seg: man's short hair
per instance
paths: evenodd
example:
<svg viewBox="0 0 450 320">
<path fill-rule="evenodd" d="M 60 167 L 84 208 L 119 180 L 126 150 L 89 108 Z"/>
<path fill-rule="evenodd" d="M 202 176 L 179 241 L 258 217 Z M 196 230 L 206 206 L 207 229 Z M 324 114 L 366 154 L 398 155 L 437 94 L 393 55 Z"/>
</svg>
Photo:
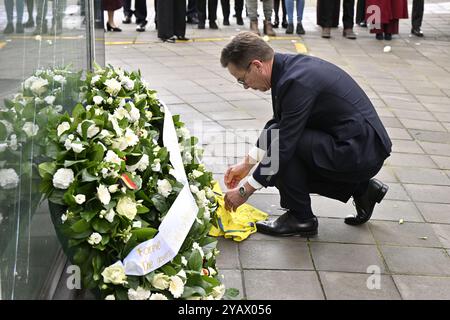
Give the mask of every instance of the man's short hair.
<svg viewBox="0 0 450 320">
<path fill-rule="evenodd" d="M 241 69 L 246 69 L 251 61 L 256 59 L 264 62 L 272 59 L 274 55 L 274 50 L 261 38 L 252 32 L 241 32 L 233 38 L 231 42 L 223 48 L 220 60 L 221 64 L 225 69 L 230 62 L 235 66 Z"/>
</svg>

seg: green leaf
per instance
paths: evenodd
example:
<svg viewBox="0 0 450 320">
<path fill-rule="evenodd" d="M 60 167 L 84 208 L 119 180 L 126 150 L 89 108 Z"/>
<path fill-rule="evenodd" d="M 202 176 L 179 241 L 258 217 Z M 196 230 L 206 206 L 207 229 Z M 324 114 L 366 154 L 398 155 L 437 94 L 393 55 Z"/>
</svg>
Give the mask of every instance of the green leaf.
<svg viewBox="0 0 450 320">
<path fill-rule="evenodd" d="M 0 141 L 2 141 L 6 140 L 7 136 L 7 131 L 6 126 L 2 123 L 0 121 Z"/>
<path fill-rule="evenodd" d="M 62 205 L 66 205 L 66 204 L 63 199 L 64 195 L 65 192 L 62 190 L 53 189 L 49 198 L 50 202 L 51 202 Z"/>
<path fill-rule="evenodd" d="M 73 258 L 73 262 L 78 265 L 80 265 L 84 263 L 88 258 L 90 254 L 90 251 L 87 246 L 81 246 L 77 248 L 76 247 L 75 252 Z"/>
<path fill-rule="evenodd" d="M 156 194 L 151 197 L 152 202 L 158 211 L 162 213 L 166 213 L 168 210 L 168 206 L 165 199 L 162 195 L 158 194 Z"/>
<path fill-rule="evenodd" d="M 206 296 L 206 290 L 199 286 L 195 286 L 189 287 L 190 286 L 185 286 L 182 298 L 187 298 L 197 294 L 200 296 Z"/>
<path fill-rule="evenodd" d="M 38 168 L 40 176 L 44 179 L 52 179 L 53 176 L 56 171 L 56 164 L 53 162 L 44 162 L 46 163 L 41 163 Z"/>
<path fill-rule="evenodd" d="M 139 214 L 146 213 L 150 211 L 149 208 L 146 207 L 142 205 L 140 205 L 139 207 L 138 205 L 137 212 Z"/>
<path fill-rule="evenodd" d="M 104 154 L 104 150 L 102 146 L 99 144 L 95 144 L 91 149 L 91 151 L 88 156 L 91 161 L 96 162 L 102 162 Z"/>
<path fill-rule="evenodd" d="M 100 180 L 100 178 L 91 174 L 86 170 L 88 169 L 83 169 L 81 173 L 82 173 L 82 182 L 87 182 L 96 181 Z"/>
<path fill-rule="evenodd" d="M 239 290 L 235 288 L 227 288 L 225 292 L 225 295 L 224 296 L 228 298 L 236 298 L 239 294 Z"/>
<path fill-rule="evenodd" d="M 112 224 L 106 220 L 97 218 L 92 221 L 92 228 L 96 231 L 101 233 L 105 233 L 111 230 Z"/>
<path fill-rule="evenodd" d="M 136 236 L 138 241 L 141 242 L 146 241 L 153 238 L 156 234 L 158 231 L 159 230 L 152 228 L 148 227 L 146 228 L 142 228 L 134 230 L 131 231 L 133 235 L 135 235 Z"/>
<path fill-rule="evenodd" d="M 201 271 L 203 264 L 203 259 L 199 251 L 200 250 L 194 250 L 189 258 L 187 267 L 192 270 L 199 271 Z"/>
<path fill-rule="evenodd" d="M 94 218 L 96 216 L 97 212 L 96 210 L 92 210 L 90 211 L 84 211 L 80 213 L 80 216 L 88 222 Z"/>
<path fill-rule="evenodd" d="M 82 219 L 81 219 L 76 222 L 70 227 L 71 230 L 77 233 L 81 233 L 86 231 L 90 229 L 90 225 L 86 220 Z"/>
<path fill-rule="evenodd" d="M 178 272 L 172 267 L 168 265 L 165 265 L 161 267 L 161 271 L 165 274 L 169 276 L 175 276 Z"/>
<path fill-rule="evenodd" d="M 65 166 L 66 168 L 78 163 L 82 163 L 88 161 L 88 159 L 83 159 L 81 160 L 76 160 L 72 161 L 68 160 L 65 160 L 64 164 L 64 168 Z"/>
<path fill-rule="evenodd" d="M 74 108 L 72 112 L 72 115 L 75 121 L 80 120 L 81 120 L 82 115 L 85 114 L 85 110 L 83 106 L 79 102 Z"/>
</svg>

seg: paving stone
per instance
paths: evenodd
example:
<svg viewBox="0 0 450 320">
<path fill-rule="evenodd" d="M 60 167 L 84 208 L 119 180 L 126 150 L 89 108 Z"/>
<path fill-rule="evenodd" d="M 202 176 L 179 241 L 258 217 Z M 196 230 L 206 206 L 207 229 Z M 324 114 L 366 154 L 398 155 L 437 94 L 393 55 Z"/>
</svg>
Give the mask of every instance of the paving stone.
<svg viewBox="0 0 450 320">
<path fill-rule="evenodd" d="M 440 169 L 446 169 L 446 170 L 450 169 L 450 157 L 436 156 L 430 156 L 433 161 L 437 164 Z"/>
<path fill-rule="evenodd" d="M 427 121 L 411 119 L 400 119 L 401 123 L 407 128 L 412 129 L 416 129 L 434 131 L 440 131 L 445 132 L 447 131 L 441 124 L 436 121 Z"/>
<path fill-rule="evenodd" d="M 345 203 L 332 199 L 320 196 L 311 196 L 312 209 L 315 215 L 319 217 L 323 217 L 342 218 L 342 219 L 351 214 L 355 214 L 356 211 L 351 201 Z"/>
<path fill-rule="evenodd" d="M 226 239 L 220 236 L 217 247 L 220 252 L 217 259 L 217 264 L 220 269 L 239 269 L 240 265 L 238 251 L 238 244 L 234 241 L 230 239 Z"/>
<path fill-rule="evenodd" d="M 441 243 L 444 248 L 450 248 L 450 225 L 440 224 L 431 224 L 432 227 L 435 233 L 439 239 Z"/>
<path fill-rule="evenodd" d="M 391 273 L 404 274 L 429 275 L 446 276 L 450 276 L 450 259 L 444 249 L 430 248 L 408 247 L 400 247 L 382 246 L 381 250 Z"/>
<path fill-rule="evenodd" d="M 425 184 L 442 185 L 450 185 L 450 180 L 445 173 L 440 170 L 434 169 L 421 168 L 401 167 L 393 167 L 392 169 L 395 173 L 400 181 L 400 182 L 405 183 Z"/>
<path fill-rule="evenodd" d="M 239 244 L 240 257 L 243 269 L 291 269 L 312 270 L 313 267 L 309 251 L 307 244 L 295 240 L 285 239 L 287 240 L 271 241 L 266 241 L 262 240 L 258 241 L 245 241 Z"/>
<path fill-rule="evenodd" d="M 249 271 L 244 271 L 244 275 L 247 298 L 250 300 L 321 300 L 325 298 L 324 297 L 316 272 L 312 271 L 296 271 L 253 270 Z"/>
<path fill-rule="evenodd" d="M 386 128 L 387 131 L 389 136 L 391 139 L 408 140 L 412 140 L 412 138 L 408 132 L 407 130 L 400 128 Z"/>
<path fill-rule="evenodd" d="M 441 247 L 441 244 L 433 229 L 429 224 L 423 223 L 418 223 L 404 222 L 403 224 L 399 224 L 399 222 L 379 221 L 371 221 L 370 228 L 374 237 L 379 244 L 386 245 L 414 246 L 423 247 Z M 426 236 L 426 239 L 421 238 Z"/>
<path fill-rule="evenodd" d="M 280 196 L 278 195 L 257 193 L 252 195 L 247 202 L 249 204 L 262 211 L 267 213 L 271 215 L 279 216 L 285 212 L 280 205 Z"/>
<path fill-rule="evenodd" d="M 398 140 L 392 139 L 393 146 L 392 147 L 393 152 L 411 153 L 418 154 L 423 154 L 424 152 L 420 146 L 416 141 Z"/>
<path fill-rule="evenodd" d="M 438 143 L 449 144 L 450 142 L 450 133 L 446 132 L 428 131 L 412 129 L 409 129 L 410 132 L 414 139 L 421 142 L 429 142 Z"/>
<path fill-rule="evenodd" d="M 243 288 L 243 284 L 242 273 L 240 270 L 230 270 L 220 269 L 219 272 L 219 276 L 223 276 L 222 280 L 225 287 L 227 289 L 233 288 L 239 290 L 239 295 L 234 299 L 241 299 L 245 298 L 245 293 Z"/>
<path fill-rule="evenodd" d="M 424 221 L 420 213 L 415 206 L 413 202 L 407 201 L 387 200 L 383 200 L 380 204 L 376 205 L 372 216 L 372 220 L 386 220 L 399 221 L 401 218 L 405 221 L 418 222 L 422 222 Z"/>
<path fill-rule="evenodd" d="M 365 274 L 334 272 L 319 272 L 319 274 L 326 296 L 328 300 L 397 300 L 401 299 L 400 295 L 391 277 L 387 275 L 380 275 L 379 288 L 377 283 L 372 282 L 371 277 L 374 273 Z"/>
<path fill-rule="evenodd" d="M 373 237 L 366 223 L 359 226 L 350 226 L 344 223 L 343 219 L 319 218 L 319 232 L 318 236 L 310 238 L 310 241 L 315 242 L 330 242 L 345 243 L 368 244 L 375 244 Z"/>
<path fill-rule="evenodd" d="M 398 289 L 403 299 L 408 300 L 450 300 L 450 278 L 448 277 L 413 276 L 409 275 L 394 275 L 393 278 Z"/>
<path fill-rule="evenodd" d="M 390 157 L 386 159 L 385 164 L 389 166 L 395 166 L 414 167 L 433 168 L 437 168 L 435 161 L 431 160 L 434 156 L 421 155 L 415 154 L 392 153 Z M 449 164 L 449 170 L 450 168 L 450 158 L 448 158 Z"/>
<path fill-rule="evenodd" d="M 385 271 L 384 264 L 375 245 L 347 244 L 329 243 L 311 243 L 311 250 L 315 265 L 317 270 L 322 271 L 360 272 L 366 273 L 369 266 L 375 265 L 379 267 L 382 273 Z"/>
<path fill-rule="evenodd" d="M 450 156 L 450 145 L 448 144 L 437 143 L 427 142 L 419 142 L 420 146 L 424 149 L 427 154 L 433 155 L 446 156 Z"/>
<path fill-rule="evenodd" d="M 450 204 L 429 203 L 425 203 L 417 202 L 416 204 L 419 209 L 427 222 L 440 223 L 450 223 Z"/>
<path fill-rule="evenodd" d="M 450 187 L 446 186 L 421 185 L 412 184 L 403 184 L 408 193 L 414 201 L 425 202 L 448 203 L 450 203 Z"/>
<path fill-rule="evenodd" d="M 410 200 L 410 199 L 408 195 L 402 185 L 398 183 L 393 183 L 391 182 L 386 184 L 390 187 L 384 199 L 397 200 Z"/>
<path fill-rule="evenodd" d="M 401 121 L 405 119 L 414 119 L 421 120 L 434 121 L 436 120 L 431 112 L 423 111 L 414 111 L 399 109 L 395 109 L 397 110 L 393 110 L 393 112 L 398 118 Z M 439 119 L 438 116 L 437 119 Z"/>
<path fill-rule="evenodd" d="M 374 178 L 378 179 L 384 182 L 384 183 L 391 182 L 397 183 L 398 181 L 391 167 L 383 166 L 381 169 Z"/>
</svg>

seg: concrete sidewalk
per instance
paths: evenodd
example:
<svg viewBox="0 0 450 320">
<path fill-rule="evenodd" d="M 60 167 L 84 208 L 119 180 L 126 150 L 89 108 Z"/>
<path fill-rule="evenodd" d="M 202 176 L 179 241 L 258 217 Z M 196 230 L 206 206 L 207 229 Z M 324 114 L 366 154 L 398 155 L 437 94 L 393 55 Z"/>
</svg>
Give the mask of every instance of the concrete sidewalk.
<svg viewBox="0 0 450 320">
<path fill-rule="evenodd" d="M 280 36 L 269 41 L 277 52 L 305 52 L 337 64 L 352 75 L 372 100 L 393 141 L 393 153 L 377 177 L 390 185 L 390 190 L 382 203 L 376 207 L 373 219 L 361 227 L 352 227 L 344 224 L 343 217 L 356 211 L 350 202 L 346 204 L 313 195 L 314 212 L 319 218 L 319 237 L 308 239 L 295 237 L 282 239 L 255 234 L 242 243 L 221 239 L 219 243 L 221 253 L 218 263 L 228 286 L 239 288 L 242 298 L 253 299 L 450 299 L 450 43 L 450 1 L 427 1 L 423 30 L 426 36 L 422 39 L 409 36 L 410 20 L 401 21 L 401 34 L 390 42 L 378 41 L 363 28 L 355 27 L 359 35 L 356 41 L 342 38 L 342 29 L 333 30 L 331 40 L 322 39 L 315 23 L 315 9 L 312 1 L 308 1 L 305 10 L 304 26 L 307 33 L 304 37 L 286 36 L 283 29 L 276 29 Z M 106 33 L 106 62 L 130 70 L 140 69 L 143 75 L 175 114 L 181 114 L 184 122 L 198 135 L 205 147 L 205 162 L 222 183 L 224 170 L 244 156 L 256 139 L 257 132 L 271 116 L 271 94 L 243 90 L 219 63 L 220 52 L 231 36 L 249 26 L 236 26 L 234 18 L 230 27 L 223 27 L 219 17 L 219 30 L 199 30 L 189 24 L 186 36 L 193 41 L 172 44 L 159 42 L 152 22 L 145 33 L 135 32 L 135 25 L 119 25 L 125 30 L 121 33 Z M 250 199 L 251 204 L 273 215 L 281 215 L 277 190 L 270 188 L 259 192 Z M 153 22 L 153 1 L 149 1 L 149 21 Z M 393 47 L 390 53 L 382 52 L 386 45 Z M 115 20 L 120 21 L 123 14 L 118 12 Z M 375 276 L 380 271 L 379 286 Z M 219 6 L 218 17 L 222 16 Z"/>
</svg>

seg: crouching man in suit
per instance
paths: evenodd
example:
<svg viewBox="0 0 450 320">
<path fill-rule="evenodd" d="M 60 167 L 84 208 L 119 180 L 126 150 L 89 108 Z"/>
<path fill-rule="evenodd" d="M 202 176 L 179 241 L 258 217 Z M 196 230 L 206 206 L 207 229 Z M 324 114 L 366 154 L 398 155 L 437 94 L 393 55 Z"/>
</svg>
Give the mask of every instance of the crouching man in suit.
<svg viewBox="0 0 450 320">
<path fill-rule="evenodd" d="M 266 125 L 256 145 L 241 162 L 228 168 L 225 177 L 225 184 L 229 190 L 225 196 L 226 209 L 234 210 L 244 203 L 257 190 L 263 187 L 274 186 L 280 191 L 281 206 L 288 211 L 274 221 L 258 222 L 257 227 L 260 232 L 277 236 L 313 236 L 317 234 L 318 222 L 311 208 L 310 194 L 315 193 L 345 202 L 353 197 L 357 214 L 345 217 L 345 223 L 352 225 L 363 224 L 370 219 L 376 203 L 381 202 L 388 189 L 387 185 L 373 178 L 382 167 L 385 159 L 390 155 L 392 143 L 371 102 L 365 93 L 348 74 L 336 66 L 321 59 L 304 55 L 274 53 L 273 49 L 261 38 L 250 32 L 239 33 L 221 52 L 221 63 L 244 88 L 264 91 L 271 90 L 272 97 L 273 117 Z M 256 169 L 240 188 L 237 187 L 257 163 Z"/>
</svg>

